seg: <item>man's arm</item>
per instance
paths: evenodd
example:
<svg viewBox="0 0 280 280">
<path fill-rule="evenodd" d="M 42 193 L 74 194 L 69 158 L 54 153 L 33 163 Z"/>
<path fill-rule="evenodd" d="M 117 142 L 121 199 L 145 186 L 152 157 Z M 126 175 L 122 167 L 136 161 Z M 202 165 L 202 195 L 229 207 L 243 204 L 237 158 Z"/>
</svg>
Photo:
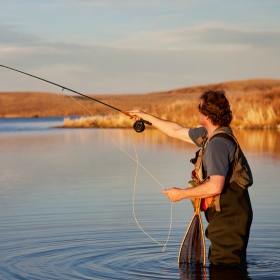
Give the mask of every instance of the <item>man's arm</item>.
<svg viewBox="0 0 280 280">
<path fill-rule="evenodd" d="M 166 190 L 162 192 L 173 202 L 179 201 L 186 198 L 204 198 L 213 197 L 221 193 L 223 189 L 225 182 L 225 178 L 224 176 L 216 175 L 212 175 L 208 181 L 202 184 L 192 188 L 181 189 L 179 188 L 173 188 Z"/>
<path fill-rule="evenodd" d="M 140 110 L 130 110 L 132 111 L 127 111 L 132 117 L 134 120 L 138 120 L 143 119 L 152 123 L 152 125 L 165 134 L 170 137 L 176 138 L 190 143 L 195 144 L 194 143 L 189 136 L 189 128 L 184 127 L 177 123 L 159 118 L 155 116 L 148 114 Z"/>
</svg>

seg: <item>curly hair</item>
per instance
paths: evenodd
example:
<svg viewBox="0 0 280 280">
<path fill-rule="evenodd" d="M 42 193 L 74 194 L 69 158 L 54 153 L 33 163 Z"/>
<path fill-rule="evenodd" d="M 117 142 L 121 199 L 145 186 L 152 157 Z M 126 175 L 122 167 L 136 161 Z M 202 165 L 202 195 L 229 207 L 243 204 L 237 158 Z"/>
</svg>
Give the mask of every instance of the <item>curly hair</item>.
<svg viewBox="0 0 280 280">
<path fill-rule="evenodd" d="M 203 101 L 199 109 L 202 114 L 208 117 L 211 121 L 213 125 L 226 126 L 227 128 L 230 124 L 232 120 L 232 112 L 230 108 L 230 105 L 225 95 L 226 95 L 225 91 L 221 90 L 217 91 L 211 90 L 207 90 L 201 95 L 199 99 Z"/>
</svg>

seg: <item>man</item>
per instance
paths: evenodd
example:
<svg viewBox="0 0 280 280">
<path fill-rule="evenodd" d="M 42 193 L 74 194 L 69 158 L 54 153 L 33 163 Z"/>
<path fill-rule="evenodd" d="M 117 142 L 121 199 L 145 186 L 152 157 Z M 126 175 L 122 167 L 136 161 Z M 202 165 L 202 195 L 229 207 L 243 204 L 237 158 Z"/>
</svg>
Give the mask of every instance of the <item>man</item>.
<svg viewBox="0 0 280 280">
<path fill-rule="evenodd" d="M 211 242 L 208 258 L 212 266 L 220 265 L 225 266 L 246 266 L 246 251 L 253 214 L 247 187 L 252 184 L 252 177 L 249 165 L 229 127 L 232 119 L 232 113 L 224 91 L 214 91 L 210 90 L 205 92 L 200 96 L 198 108 L 199 112 L 199 120 L 202 127 L 192 129 L 184 127 L 177 123 L 162 119 L 139 110 L 128 111 L 136 120 L 144 119 L 150 122 L 158 129 L 168 136 L 192 143 L 202 148 L 200 153 L 202 157 L 202 178 L 199 178 L 199 184 L 191 188 L 180 189 L 174 188 L 162 191 L 173 202 L 188 198 L 202 198 L 204 204 L 200 206 L 204 209 L 206 218 L 209 223 L 206 232 L 206 236 Z"/>
</svg>

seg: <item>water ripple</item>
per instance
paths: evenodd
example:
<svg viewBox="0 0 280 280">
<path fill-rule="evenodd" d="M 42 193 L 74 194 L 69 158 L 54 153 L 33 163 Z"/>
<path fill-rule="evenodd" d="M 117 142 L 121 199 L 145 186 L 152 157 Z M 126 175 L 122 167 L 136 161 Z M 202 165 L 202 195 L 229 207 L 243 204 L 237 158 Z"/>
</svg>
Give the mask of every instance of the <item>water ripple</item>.
<svg viewBox="0 0 280 280">
<path fill-rule="evenodd" d="M 33 237 L 32 241 L 29 239 L 15 239 L 6 244 L 6 252 L 1 258 L 1 263 L 0 272 L 2 279 L 92 279 L 143 279 L 147 278 L 152 279 L 165 279 L 164 273 L 157 277 L 159 271 L 169 270 L 171 266 L 170 263 L 174 263 L 174 256 L 171 254 L 173 248 L 168 248 L 170 253 L 162 253 L 159 246 L 150 242 L 150 240 L 130 238 L 127 236 L 137 236 L 140 232 L 134 230 L 130 230 L 125 233 L 109 232 L 92 232 L 80 239 L 72 235 L 49 235 Z M 166 278 L 170 277 L 170 271 Z M 179 272 L 175 269 L 175 274 Z"/>
</svg>

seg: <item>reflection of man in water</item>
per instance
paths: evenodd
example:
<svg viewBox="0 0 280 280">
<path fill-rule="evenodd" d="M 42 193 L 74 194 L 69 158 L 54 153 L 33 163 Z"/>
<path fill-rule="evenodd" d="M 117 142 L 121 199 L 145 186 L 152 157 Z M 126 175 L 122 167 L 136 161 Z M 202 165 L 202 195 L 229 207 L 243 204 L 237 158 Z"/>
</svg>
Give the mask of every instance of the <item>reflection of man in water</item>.
<svg viewBox="0 0 280 280">
<path fill-rule="evenodd" d="M 211 245 L 209 249 L 209 260 L 211 265 L 236 266 L 246 266 L 246 251 L 252 219 L 252 210 L 249 195 L 246 187 L 236 183 L 237 180 L 231 182 L 231 178 L 238 177 L 235 171 L 234 163 L 237 144 L 230 135 L 234 136 L 229 126 L 232 119 L 232 115 L 229 103 L 223 91 L 206 91 L 200 96 L 199 111 L 199 120 L 202 127 L 191 129 L 184 127 L 179 124 L 150 115 L 140 110 L 135 110 L 129 111 L 130 114 L 148 121 L 165 134 L 172 137 L 195 144 L 200 147 L 204 146 L 202 160 L 204 182 L 195 187 L 186 189 L 172 188 L 168 190 L 164 190 L 164 194 L 173 202 L 188 198 L 205 198 L 206 204 L 205 216 L 209 224 L 206 230 L 206 236 L 211 241 Z M 226 133 L 215 135 L 219 130 Z M 244 162 L 246 160 L 241 151 L 241 156 Z M 250 173 L 250 167 L 247 165 L 248 172 Z"/>
</svg>

